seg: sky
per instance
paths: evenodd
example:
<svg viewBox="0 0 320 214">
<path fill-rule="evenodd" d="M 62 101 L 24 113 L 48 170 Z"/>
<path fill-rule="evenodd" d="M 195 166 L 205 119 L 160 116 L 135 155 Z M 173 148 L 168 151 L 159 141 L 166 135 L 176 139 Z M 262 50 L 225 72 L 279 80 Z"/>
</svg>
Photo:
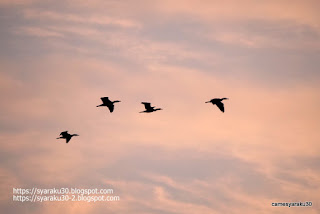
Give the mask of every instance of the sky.
<svg viewBox="0 0 320 214">
<path fill-rule="evenodd" d="M 62 1 L 40 0 L 0 0 L 0 208 L 5 213 L 57 213 L 98 214 L 102 213 L 137 214 L 218 214 L 222 213 L 239 214 L 273 213 L 278 214 L 319 213 L 320 204 L 320 116 L 319 112 L 320 100 L 320 2 L 316 0 L 272 0 L 268 1 L 252 0 L 235 1 L 199 0 L 184 1 L 110 0 L 68 0 Z M 113 202 L 56 202 L 30 203 L 12 202 L 12 188 L 34 188 L 112 188 L 121 201 Z M 115 104 L 115 110 L 111 115 L 106 108 L 97 108 L 103 96 L 122 101 Z M 313 207 L 272 207 L 272 202 L 301 202 L 312 201 Z M 138 114 L 144 109 L 140 102 L 149 102 L 164 110 L 148 114 Z M 217 107 L 206 103 L 210 99 L 226 97 L 224 114 Z M 80 134 L 67 144 L 63 140 L 57 140 L 60 131 Z"/>
</svg>

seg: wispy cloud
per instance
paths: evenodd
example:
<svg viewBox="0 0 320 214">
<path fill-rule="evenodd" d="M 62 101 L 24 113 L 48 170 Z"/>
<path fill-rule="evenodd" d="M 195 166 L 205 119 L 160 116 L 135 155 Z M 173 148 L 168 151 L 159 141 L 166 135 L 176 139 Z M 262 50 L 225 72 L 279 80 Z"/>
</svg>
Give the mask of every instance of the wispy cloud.
<svg viewBox="0 0 320 214">
<path fill-rule="evenodd" d="M 320 103 L 318 80 L 319 54 L 319 34 L 317 2 L 283 1 L 256 2 L 252 1 L 229 1 L 224 3 L 215 1 L 191 1 L 187 4 L 182 1 L 107 1 L 95 0 L 90 2 L 69 0 L 66 4 L 47 1 L 15 5 L 2 2 L 6 22 L 1 22 L 2 43 L 4 47 L 0 53 L 0 97 L 3 101 L 0 108 L 1 182 L 0 206 L 7 212 L 20 212 L 29 208 L 34 213 L 53 213 L 65 211 L 69 213 L 166 213 L 170 214 L 187 213 L 284 213 L 317 212 L 319 197 L 319 134 L 318 129 L 320 120 L 318 111 Z M 11 190 L 13 186 L 32 187 L 83 187 L 88 188 L 105 187 L 112 188 L 122 199 L 114 203 L 75 203 L 12 204 Z M 315 205 L 310 208 L 276 208 L 271 206 L 271 202 L 310 201 Z M 112 114 L 102 108 L 96 108 L 102 96 L 121 100 Z M 221 113 L 217 107 L 203 102 L 215 97 L 229 97 L 225 105 L 226 113 Z M 165 110 L 152 114 L 138 114 L 143 108 L 141 101 L 149 101 Z M 68 144 L 55 138 L 64 130 L 81 135 Z"/>
<path fill-rule="evenodd" d="M 3 6 L 14 6 L 25 5 L 29 5 L 35 3 L 40 1 L 38 0 L 11 0 L 13 1 L 9 0 L 0 0 L 0 5 Z"/>
<path fill-rule="evenodd" d="M 105 25 L 110 25 L 125 28 L 142 28 L 141 23 L 138 22 L 133 20 L 113 17 L 104 15 L 96 15 L 92 14 L 85 16 L 81 16 L 77 14 L 67 13 L 61 13 L 53 11 L 49 11 L 31 10 L 30 9 L 24 11 L 24 17 L 27 19 L 33 19 L 37 20 L 41 19 L 41 20 L 70 22 L 71 23 L 84 23 L 88 24 Z"/>
<path fill-rule="evenodd" d="M 36 27 L 23 27 L 19 29 L 18 33 L 26 34 L 31 36 L 42 37 L 46 38 L 49 37 L 63 37 L 63 34 L 59 33 L 58 32 L 47 29 Z"/>
</svg>

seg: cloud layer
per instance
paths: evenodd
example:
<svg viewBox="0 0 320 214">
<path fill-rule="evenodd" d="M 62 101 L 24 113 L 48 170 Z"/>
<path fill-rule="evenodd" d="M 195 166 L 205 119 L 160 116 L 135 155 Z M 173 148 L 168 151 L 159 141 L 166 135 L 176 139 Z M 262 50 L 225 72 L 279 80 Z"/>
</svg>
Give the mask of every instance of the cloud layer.
<svg viewBox="0 0 320 214">
<path fill-rule="evenodd" d="M 166 213 L 170 214 L 213 213 L 316 213 L 319 208 L 320 173 L 318 166 L 320 162 L 318 132 L 320 117 L 318 111 L 320 103 L 319 86 L 319 13 L 315 10 L 319 4 L 315 1 L 270 1 L 262 3 L 258 1 L 229 1 L 225 3 L 213 1 L 191 1 L 187 4 L 183 1 L 121 1 L 67 1 L 63 3 L 36 1 L 0 1 L 1 18 L 0 87 L 1 108 L 0 113 L 1 165 L 0 206 L 5 212 L 22 213 Z M 112 188 L 121 198 L 120 202 L 100 203 L 18 203 L 12 201 L 12 187 L 39 188 L 68 187 L 87 188 Z M 121 100 L 112 114 L 102 108 L 96 108 L 102 96 Z M 313 201 L 313 207 L 305 208 L 272 207 L 271 202 L 292 202 Z M 215 97 L 230 97 L 225 102 L 226 113 L 221 113 L 217 107 L 204 102 Z M 143 108 L 141 101 L 150 102 L 165 110 L 149 114 L 138 114 Z M 80 134 L 68 144 L 55 139 L 62 130 Z"/>
</svg>

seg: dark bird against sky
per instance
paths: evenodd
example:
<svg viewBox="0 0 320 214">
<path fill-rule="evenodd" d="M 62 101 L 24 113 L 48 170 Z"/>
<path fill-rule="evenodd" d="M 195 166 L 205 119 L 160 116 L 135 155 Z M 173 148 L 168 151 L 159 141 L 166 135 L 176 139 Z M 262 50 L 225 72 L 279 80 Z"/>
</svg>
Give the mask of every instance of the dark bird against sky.
<svg viewBox="0 0 320 214">
<path fill-rule="evenodd" d="M 150 113 L 155 111 L 162 110 L 161 108 L 156 108 L 151 106 L 151 103 L 146 102 L 142 102 L 142 103 L 145 107 L 146 110 L 144 111 L 138 112 L 141 113 Z"/>
<path fill-rule="evenodd" d="M 80 136 L 77 134 L 69 134 L 68 131 L 65 131 L 60 133 L 60 137 L 56 139 L 66 139 L 66 143 L 68 143 L 71 139 L 73 136 Z"/>
<path fill-rule="evenodd" d="M 111 114 L 114 110 L 114 103 L 118 102 L 122 102 L 118 100 L 112 101 L 110 101 L 108 97 L 102 97 L 100 98 L 102 101 L 104 103 L 97 106 L 98 107 L 104 106 L 108 107 L 108 108 Z"/>
<path fill-rule="evenodd" d="M 224 111 L 224 103 L 223 105 L 222 100 L 226 100 L 229 98 L 213 98 L 215 99 L 210 99 L 212 100 L 205 102 L 208 103 L 212 103 L 212 104 L 217 106 L 223 113 Z"/>
</svg>

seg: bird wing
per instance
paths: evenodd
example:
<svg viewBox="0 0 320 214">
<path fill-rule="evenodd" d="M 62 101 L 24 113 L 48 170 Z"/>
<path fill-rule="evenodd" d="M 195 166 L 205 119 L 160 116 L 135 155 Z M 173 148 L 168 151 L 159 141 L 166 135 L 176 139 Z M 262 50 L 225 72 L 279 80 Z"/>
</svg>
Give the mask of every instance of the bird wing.
<svg viewBox="0 0 320 214">
<path fill-rule="evenodd" d="M 108 97 L 103 97 L 99 98 L 101 99 L 103 103 L 111 103 L 111 102 Z"/>
<path fill-rule="evenodd" d="M 72 136 L 73 135 L 69 135 L 67 136 L 66 137 L 66 143 L 67 143 L 71 140 Z"/>
<path fill-rule="evenodd" d="M 111 113 L 113 112 L 114 108 L 114 107 L 113 103 L 111 103 L 107 105 L 108 108 Z"/>
<path fill-rule="evenodd" d="M 142 102 L 142 104 L 144 104 L 146 110 L 151 109 L 152 109 L 151 104 L 151 103 L 146 102 Z"/>
<path fill-rule="evenodd" d="M 224 104 L 221 102 L 217 102 L 216 104 L 219 109 L 223 112 L 224 112 Z"/>
<path fill-rule="evenodd" d="M 60 134 L 63 138 L 64 137 L 68 135 L 68 131 L 63 131 L 65 132 L 61 132 Z"/>
<path fill-rule="evenodd" d="M 210 100 L 210 102 L 214 103 L 220 100 L 218 98 L 214 98 Z"/>
</svg>

